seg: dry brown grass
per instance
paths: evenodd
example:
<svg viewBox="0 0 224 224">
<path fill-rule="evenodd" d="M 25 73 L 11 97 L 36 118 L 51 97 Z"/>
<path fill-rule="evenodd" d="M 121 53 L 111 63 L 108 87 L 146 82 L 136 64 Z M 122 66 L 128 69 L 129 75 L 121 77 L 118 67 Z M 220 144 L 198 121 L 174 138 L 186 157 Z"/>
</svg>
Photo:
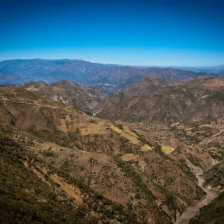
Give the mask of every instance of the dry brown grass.
<svg viewBox="0 0 224 224">
<path fill-rule="evenodd" d="M 152 151 L 152 148 L 148 145 L 143 145 L 141 148 L 142 153 L 143 152 L 147 152 Z"/>
<path fill-rule="evenodd" d="M 106 129 L 106 125 L 105 121 L 101 120 L 97 120 L 93 123 L 89 123 L 89 120 L 86 120 L 82 121 L 78 127 L 82 135 L 97 134 L 101 134 L 99 135 L 107 133 Z"/>
<path fill-rule="evenodd" d="M 133 154 L 131 153 L 127 153 L 129 154 L 124 154 L 121 158 L 122 160 L 126 162 L 129 161 L 137 161 L 138 159 L 138 155 Z"/>
<path fill-rule="evenodd" d="M 67 198 L 72 198 L 75 204 L 79 205 L 83 203 L 83 196 L 81 193 L 79 188 L 73 185 L 67 183 L 60 177 L 56 174 L 50 174 L 49 176 L 48 175 L 48 171 L 45 167 L 37 165 L 33 166 L 32 165 L 31 169 L 42 181 L 46 183 L 50 186 L 55 185 L 59 188 L 56 190 L 66 194 Z M 27 166 L 27 164 L 25 164 L 23 165 Z M 47 180 L 46 177 L 47 176 L 48 176 L 48 178 Z"/>
<path fill-rule="evenodd" d="M 164 145 L 162 145 L 162 151 L 166 154 L 171 154 L 175 149 L 172 147 Z"/>
<path fill-rule="evenodd" d="M 136 135 L 136 134 L 131 131 L 127 126 L 123 126 L 123 130 L 122 130 L 115 126 L 111 123 L 110 126 L 110 128 L 119 134 L 123 137 L 130 141 L 131 143 L 136 144 L 140 143 L 137 136 Z"/>
</svg>

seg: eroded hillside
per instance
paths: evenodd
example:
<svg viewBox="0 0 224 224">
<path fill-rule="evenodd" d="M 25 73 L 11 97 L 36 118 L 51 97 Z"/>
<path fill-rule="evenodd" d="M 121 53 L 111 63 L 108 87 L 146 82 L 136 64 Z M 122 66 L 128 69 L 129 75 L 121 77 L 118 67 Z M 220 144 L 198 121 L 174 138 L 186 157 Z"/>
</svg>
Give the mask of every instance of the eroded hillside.
<svg viewBox="0 0 224 224">
<path fill-rule="evenodd" d="M 197 180 L 185 163 L 185 159 L 189 158 L 191 149 L 186 144 L 176 140 L 175 148 L 169 147 L 168 142 L 161 138 L 161 142 L 148 132 L 141 130 L 130 124 L 113 122 L 89 116 L 64 104 L 57 102 L 33 92 L 20 87 L 1 87 L 0 92 L 0 121 L 2 132 L 11 136 L 15 141 L 23 144 L 26 149 L 25 156 L 28 152 L 44 163 L 23 163 L 22 169 L 26 169 L 42 182 L 48 185 L 49 190 L 53 191 L 60 207 L 65 201 L 61 202 L 60 192 L 67 194 L 73 204 L 76 197 L 75 192 L 82 192 L 82 187 L 72 183 L 73 178 L 88 187 L 94 195 L 103 195 L 98 197 L 92 197 L 85 191 L 89 200 L 82 195 L 78 198 L 80 205 L 74 207 L 74 212 L 83 207 L 91 212 L 82 213 L 85 220 L 95 219 L 99 223 L 107 222 L 112 223 L 134 223 L 138 222 L 149 223 L 172 223 L 180 213 L 193 202 L 199 200 L 204 194 L 197 184 Z M 59 171 L 59 175 L 49 172 L 49 168 Z M 126 213 L 134 215 L 128 218 Z M 59 190 L 53 186 L 59 186 Z M 113 206 L 117 205 L 117 211 Z M 53 185 L 49 183 L 53 181 Z M 9 178 L 12 178 L 10 173 Z"/>
<path fill-rule="evenodd" d="M 217 192 L 223 192 L 223 171 L 222 164 L 224 157 L 223 149 L 224 137 L 223 133 L 224 125 L 224 79 L 219 79 L 201 78 L 184 81 L 173 84 L 159 80 L 155 80 L 150 78 L 146 78 L 131 86 L 125 93 L 119 93 L 106 97 L 95 109 L 96 116 L 119 122 L 131 122 L 130 125 L 147 133 L 148 138 L 158 142 L 162 145 L 162 151 L 180 159 L 185 158 L 193 165 L 200 168 L 204 174 L 205 184 L 204 189 L 212 189 Z M 202 216 L 208 213 L 212 224 L 212 211 L 214 211 L 214 219 L 219 223 L 223 219 L 222 212 L 222 207 L 218 211 L 215 206 L 222 204 L 222 195 L 209 206 L 202 210 L 202 213 L 195 220 L 200 220 L 200 223 L 206 223 Z"/>
<path fill-rule="evenodd" d="M 48 84 L 41 82 L 34 82 L 26 84 L 24 87 L 29 90 L 38 92 L 42 95 L 71 106 L 74 108 L 87 113 L 91 114 L 93 109 L 102 99 L 106 97 L 106 94 L 98 90 L 87 88 L 82 87 L 73 82 L 67 80 L 63 80 L 52 84 Z"/>
</svg>

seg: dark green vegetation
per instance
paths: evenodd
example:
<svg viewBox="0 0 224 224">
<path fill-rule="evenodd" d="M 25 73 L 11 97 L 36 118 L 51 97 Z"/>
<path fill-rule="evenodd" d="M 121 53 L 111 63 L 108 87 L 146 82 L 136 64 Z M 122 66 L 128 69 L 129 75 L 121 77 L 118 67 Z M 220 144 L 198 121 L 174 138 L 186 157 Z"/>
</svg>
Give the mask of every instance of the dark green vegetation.
<svg viewBox="0 0 224 224">
<path fill-rule="evenodd" d="M 24 163 L 36 159 L 30 155 L 24 147 L 14 141 L 14 140 L 7 137 L 2 133 L 0 133 L 0 205 L 0 223 L 47 223 L 78 223 L 78 219 L 75 210 L 58 200 L 54 190 L 47 185 L 47 183 L 42 182 L 33 172 L 25 167 Z"/>
<path fill-rule="evenodd" d="M 222 162 L 216 165 L 211 169 L 207 171 L 204 175 L 206 180 L 206 184 L 213 185 L 211 186 L 216 187 L 220 186 L 222 189 L 224 186 L 224 162 Z"/>
</svg>

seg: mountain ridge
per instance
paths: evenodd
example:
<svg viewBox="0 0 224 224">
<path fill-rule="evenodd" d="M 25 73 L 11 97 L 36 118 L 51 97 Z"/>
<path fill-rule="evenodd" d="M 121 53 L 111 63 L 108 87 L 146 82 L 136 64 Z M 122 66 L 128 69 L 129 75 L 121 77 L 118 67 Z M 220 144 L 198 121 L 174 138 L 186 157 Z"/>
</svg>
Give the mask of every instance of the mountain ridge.
<svg viewBox="0 0 224 224">
<path fill-rule="evenodd" d="M 138 68 L 130 66 L 121 66 L 88 62 L 81 60 L 71 60 L 67 59 L 61 60 L 59 59 L 55 60 L 35 59 L 25 60 L 19 59 L 21 60 L 9 60 L 0 62 L 0 84 L 23 84 L 32 81 L 43 81 L 49 83 L 67 79 L 75 82 L 82 86 L 90 87 L 111 93 L 119 91 L 124 91 L 129 85 L 134 83 L 145 77 L 163 78 L 174 82 L 180 80 L 191 78 L 203 77 L 224 77 L 224 74 L 187 71 L 178 69 L 166 68 L 157 68 L 153 67 L 147 68 Z"/>
</svg>

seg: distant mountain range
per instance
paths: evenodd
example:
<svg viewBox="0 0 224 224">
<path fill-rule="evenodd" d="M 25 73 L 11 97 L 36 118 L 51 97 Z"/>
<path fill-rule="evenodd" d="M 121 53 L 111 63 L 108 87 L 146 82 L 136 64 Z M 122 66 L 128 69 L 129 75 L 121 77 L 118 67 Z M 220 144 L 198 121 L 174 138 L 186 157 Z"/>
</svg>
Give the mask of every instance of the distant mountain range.
<svg viewBox="0 0 224 224">
<path fill-rule="evenodd" d="M 127 87 L 145 77 L 163 78 L 171 82 L 192 78 L 205 77 L 214 77 L 212 78 L 224 77 L 224 74 L 218 73 L 197 72 L 177 69 L 173 68 L 157 68 L 153 67 L 145 68 L 139 68 L 128 66 L 109 65 L 89 62 L 80 60 L 67 60 L 69 59 L 53 60 L 33 59 L 31 60 L 9 60 L 0 62 L 0 85 L 17 84 L 23 84 L 32 81 L 42 81 L 49 83 L 67 79 L 75 82 L 82 86 L 95 88 L 108 93 L 113 93 L 119 91 L 123 91 L 127 89 Z"/>
</svg>

